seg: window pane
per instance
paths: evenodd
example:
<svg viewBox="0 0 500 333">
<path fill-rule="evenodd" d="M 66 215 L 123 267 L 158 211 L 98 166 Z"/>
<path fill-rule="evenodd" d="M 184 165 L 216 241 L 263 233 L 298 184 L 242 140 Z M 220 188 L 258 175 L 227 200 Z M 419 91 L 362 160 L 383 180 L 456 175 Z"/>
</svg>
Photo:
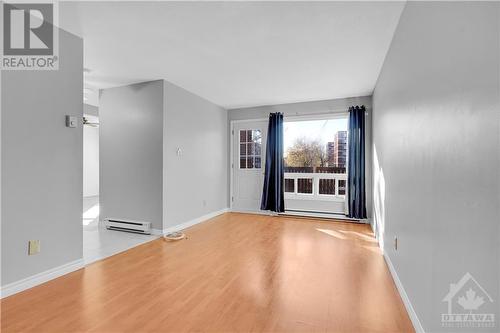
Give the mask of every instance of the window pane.
<svg viewBox="0 0 500 333">
<path fill-rule="evenodd" d="M 247 142 L 251 142 L 252 140 L 252 130 L 247 130 Z"/>
<path fill-rule="evenodd" d="M 299 121 L 284 121 L 284 152 L 285 172 L 302 173 L 341 173 L 345 175 L 347 151 L 347 118 L 340 118 L 336 119 L 309 120 Z"/>
<path fill-rule="evenodd" d="M 289 192 L 294 193 L 294 179 L 285 179 L 285 192 Z"/>
<path fill-rule="evenodd" d="M 339 180 L 338 183 L 339 188 L 338 190 L 338 194 L 341 195 L 345 195 L 346 191 L 346 181 L 344 180 Z"/>
<path fill-rule="evenodd" d="M 298 193 L 301 193 L 312 194 L 312 178 L 299 178 L 298 181 Z"/>
<path fill-rule="evenodd" d="M 247 160 L 247 169 L 253 168 L 254 167 L 253 158 L 254 157 L 247 157 L 246 162 Z"/>
<path fill-rule="evenodd" d="M 333 179 L 320 179 L 319 182 L 319 194 L 334 195 L 335 193 L 335 180 Z"/>
<path fill-rule="evenodd" d="M 241 158 L 240 156 L 240 169 L 245 169 L 246 167 L 246 158 Z"/>
<path fill-rule="evenodd" d="M 261 157 L 255 157 L 255 161 L 254 166 L 256 168 L 261 168 Z"/>
<path fill-rule="evenodd" d="M 240 144 L 240 156 L 246 156 L 247 152 L 246 148 L 246 144 Z"/>
<path fill-rule="evenodd" d="M 246 139 L 247 135 L 246 130 L 240 130 L 240 143 L 248 142 L 247 141 Z"/>
</svg>

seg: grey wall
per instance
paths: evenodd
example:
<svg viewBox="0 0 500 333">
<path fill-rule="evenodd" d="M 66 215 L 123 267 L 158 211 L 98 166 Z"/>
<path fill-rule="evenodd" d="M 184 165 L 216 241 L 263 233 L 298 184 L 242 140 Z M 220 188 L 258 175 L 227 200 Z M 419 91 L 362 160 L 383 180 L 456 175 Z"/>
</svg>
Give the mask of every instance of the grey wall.
<svg viewBox="0 0 500 333">
<path fill-rule="evenodd" d="M 100 187 L 100 220 L 109 217 L 153 222 L 153 228 L 162 229 L 162 186 L 163 178 L 162 173 L 163 163 L 162 159 L 163 139 L 163 81 L 154 81 L 120 87 L 101 90 L 100 95 L 99 118 L 100 125 L 99 129 L 100 151 L 99 159 Z"/>
<path fill-rule="evenodd" d="M 379 236 L 386 253 L 390 258 L 423 326 L 426 331 L 443 331 L 440 315 L 448 310 L 442 300 L 449 290 L 449 284 L 457 282 L 467 271 L 490 293 L 496 303 L 481 307 L 481 314 L 496 310 L 498 326 L 499 278 L 499 196 L 500 180 L 498 175 L 500 147 L 499 140 L 499 39 L 499 3 L 435 3 L 408 2 L 403 13 L 376 87 L 373 98 L 374 214 Z M 398 237 L 399 247 L 396 252 L 393 247 L 394 236 Z"/>
<path fill-rule="evenodd" d="M 362 97 L 356 97 L 339 99 L 305 102 L 274 105 L 270 105 L 255 107 L 232 109 L 228 110 L 228 117 L 229 121 L 236 120 L 241 120 L 263 118 L 268 118 L 270 112 L 282 112 L 286 116 L 302 115 L 345 111 L 346 113 L 350 106 L 357 105 L 364 105 L 368 108 L 371 108 L 371 96 L 364 96 Z"/>
<path fill-rule="evenodd" d="M 82 258 L 82 123 L 80 119 L 77 129 L 65 127 L 65 114 L 82 117 L 83 65 L 83 43 L 81 39 L 60 30 L 59 35 L 59 46 L 60 58 L 59 71 L 2 71 L 1 94 L 2 121 L 1 125 L 2 233 L 1 238 L 2 262 L 1 267 L 2 285 L 10 283 Z M 27 254 L 28 240 L 41 240 L 41 253 L 31 256 Z"/>
<path fill-rule="evenodd" d="M 285 116 L 315 115 L 332 113 L 347 112 L 350 106 L 361 105 L 365 105 L 368 114 L 366 120 L 366 172 L 367 210 L 368 218 L 371 219 L 372 203 L 372 198 L 371 157 L 371 112 L 372 100 L 371 96 L 364 96 L 360 97 L 355 97 L 329 100 L 273 105 L 234 109 L 228 110 L 228 122 L 235 120 L 262 119 L 268 119 L 269 113 L 276 112 L 282 112 Z M 230 155 L 230 146 L 227 146 L 228 156 Z M 231 156 L 228 162 L 231 163 Z M 227 135 L 230 137 L 229 130 Z"/>
<path fill-rule="evenodd" d="M 100 191 L 101 219 L 111 217 L 147 221 L 152 221 L 154 229 L 163 229 L 183 223 L 215 211 L 227 208 L 228 196 L 227 187 L 227 111 L 183 89 L 165 81 L 155 81 L 102 90 L 100 94 L 99 118 L 100 126 Z M 182 151 L 181 155 L 176 154 L 179 147 Z"/>
<path fill-rule="evenodd" d="M 164 228 L 186 222 L 212 212 L 220 210 L 228 207 L 228 189 L 227 176 L 228 172 L 227 151 L 228 144 L 227 129 L 227 111 L 220 107 L 169 82 L 165 82 L 164 157 L 164 191 L 165 203 Z M 181 155 L 177 155 L 178 147 L 182 151 Z"/>
</svg>

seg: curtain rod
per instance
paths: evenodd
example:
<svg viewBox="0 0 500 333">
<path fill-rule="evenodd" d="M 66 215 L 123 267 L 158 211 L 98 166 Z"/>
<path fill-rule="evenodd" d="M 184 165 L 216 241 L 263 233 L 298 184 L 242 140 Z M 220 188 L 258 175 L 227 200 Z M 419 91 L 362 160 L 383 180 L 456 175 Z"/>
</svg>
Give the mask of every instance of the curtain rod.
<svg viewBox="0 0 500 333">
<path fill-rule="evenodd" d="M 302 113 L 290 111 L 284 111 L 282 112 L 284 116 L 318 116 L 332 114 L 345 113 L 349 113 L 348 107 L 347 109 L 336 109 L 323 112 L 309 113 Z M 367 111 L 365 111 L 365 115 L 369 115 Z"/>
<path fill-rule="evenodd" d="M 348 109 L 337 109 L 333 110 L 330 110 L 322 112 L 308 113 L 302 113 L 290 111 L 283 111 L 282 113 L 285 115 L 304 116 L 311 116 L 320 115 L 331 114 L 344 113 L 348 113 Z"/>
<path fill-rule="evenodd" d="M 293 111 L 278 111 L 282 113 L 286 119 L 288 117 L 294 118 L 292 117 L 302 117 L 313 116 L 311 117 L 318 116 L 333 115 L 337 114 L 344 113 L 348 114 L 348 108 L 344 109 L 332 109 L 328 111 L 311 113 L 301 113 L 297 112 L 293 113 Z M 239 123 L 255 121 L 267 121 L 269 117 L 263 118 L 257 118 L 234 119 L 230 119 L 231 124 L 232 123 Z M 365 116 L 367 116 L 369 112 L 365 112 Z"/>
</svg>

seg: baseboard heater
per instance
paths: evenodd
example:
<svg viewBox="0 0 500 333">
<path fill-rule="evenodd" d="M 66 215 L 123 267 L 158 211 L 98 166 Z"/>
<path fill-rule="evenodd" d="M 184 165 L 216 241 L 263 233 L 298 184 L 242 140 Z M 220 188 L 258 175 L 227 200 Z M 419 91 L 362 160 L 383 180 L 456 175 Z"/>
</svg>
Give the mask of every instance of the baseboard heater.
<svg viewBox="0 0 500 333">
<path fill-rule="evenodd" d="M 111 218 L 104 219 L 107 230 L 112 230 L 128 232 L 144 234 L 151 234 L 152 226 L 152 222 L 144 222 L 128 220 Z"/>
<path fill-rule="evenodd" d="M 352 222 L 363 223 L 368 223 L 366 222 L 362 222 L 367 220 L 361 220 L 347 217 L 346 215 L 342 213 L 324 212 L 319 211 L 297 210 L 291 210 L 287 209 L 284 213 L 280 213 L 280 215 L 302 216 L 307 217 L 312 217 L 332 219 L 339 220 L 344 220 Z"/>
</svg>

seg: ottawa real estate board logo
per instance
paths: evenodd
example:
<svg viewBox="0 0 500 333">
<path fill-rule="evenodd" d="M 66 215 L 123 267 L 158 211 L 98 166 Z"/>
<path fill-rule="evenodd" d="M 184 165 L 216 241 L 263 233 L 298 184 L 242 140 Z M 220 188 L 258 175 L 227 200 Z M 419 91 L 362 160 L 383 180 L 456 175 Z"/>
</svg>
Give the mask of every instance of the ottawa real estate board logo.
<svg viewBox="0 0 500 333">
<path fill-rule="evenodd" d="M 0 65 L 2 70 L 57 70 L 59 61 L 58 52 L 58 27 L 57 29 L 58 9 L 57 2 L 39 2 L 33 1 L 28 2 L 19 1 L 13 2 L 3 0 L 1 8 L 2 26 L 1 61 Z"/>
<path fill-rule="evenodd" d="M 458 328 L 470 329 L 491 328 L 495 328 L 495 315 L 493 312 L 494 300 L 482 286 L 477 281 L 468 271 L 457 283 L 451 283 L 448 294 L 441 300 L 447 304 L 447 313 L 441 314 L 441 322 L 443 327 L 459 329 Z"/>
</svg>

